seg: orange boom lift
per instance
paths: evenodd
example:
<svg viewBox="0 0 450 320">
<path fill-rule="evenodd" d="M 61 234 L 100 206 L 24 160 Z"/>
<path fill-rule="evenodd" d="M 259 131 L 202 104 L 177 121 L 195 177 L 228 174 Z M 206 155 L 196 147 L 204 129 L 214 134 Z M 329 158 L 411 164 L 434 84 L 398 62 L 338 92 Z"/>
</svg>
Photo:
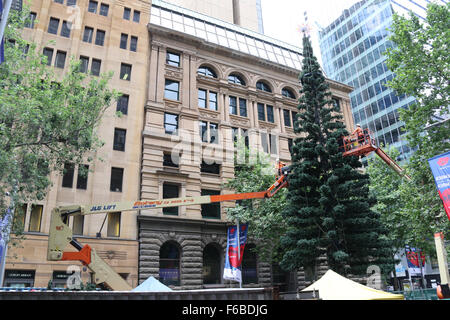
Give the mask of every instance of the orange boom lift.
<svg viewBox="0 0 450 320">
<path fill-rule="evenodd" d="M 376 145 L 376 141 L 372 133 L 369 129 L 358 129 L 351 135 L 343 137 L 343 156 L 356 156 L 358 157 L 363 156 L 367 156 L 371 153 L 374 152 L 389 166 L 396 172 L 401 176 L 409 180 L 412 180 L 397 163 L 391 158 L 380 148 Z"/>
<path fill-rule="evenodd" d="M 258 199 L 271 198 L 281 189 L 288 186 L 288 182 L 287 178 L 291 168 L 280 162 L 277 165 L 277 180 L 267 190 L 259 192 L 218 195 L 151 200 L 135 201 L 89 205 L 78 205 L 57 207 L 53 209 L 51 215 L 49 235 L 47 255 L 47 260 L 52 261 L 80 261 L 92 271 L 94 275 L 93 279 L 96 284 L 103 284 L 113 290 L 118 291 L 128 291 L 132 289 L 126 281 L 122 278 L 104 261 L 99 257 L 95 250 L 88 245 L 83 245 L 74 238 L 68 222 L 70 216 L 96 214 L 120 211 L 133 211 L 142 209 L 159 208 L 192 205 L 205 204 L 217 202 L 242 200 L 247 199 Z M 78 251 L 65 251 L 66 248 L 70 244 Z"/>
</svg>

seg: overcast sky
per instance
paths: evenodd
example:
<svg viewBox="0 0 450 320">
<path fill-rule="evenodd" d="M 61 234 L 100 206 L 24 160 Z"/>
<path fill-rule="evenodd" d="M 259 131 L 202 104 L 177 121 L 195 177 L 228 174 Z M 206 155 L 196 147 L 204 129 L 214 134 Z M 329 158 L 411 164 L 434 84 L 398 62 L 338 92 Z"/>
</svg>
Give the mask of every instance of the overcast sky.
<svg viewBox="0 0 450 320">
<path fill-rule="evenodd" d="M 267 36 L 301 47 L 302 35 L 299 30 L 304 21 L 304 12 L 307 11 L 309 24 L 311 29 L 311 38 L 313 42 L 315 56 L 321 61 L 317 38 L 318 28 L 317 24 L 325 27 L 340 15 L 344 9 L 349 7 L 358 0 L 261 0 L 262 12 L 263 16 L 264 32 Z"/>
</svg>

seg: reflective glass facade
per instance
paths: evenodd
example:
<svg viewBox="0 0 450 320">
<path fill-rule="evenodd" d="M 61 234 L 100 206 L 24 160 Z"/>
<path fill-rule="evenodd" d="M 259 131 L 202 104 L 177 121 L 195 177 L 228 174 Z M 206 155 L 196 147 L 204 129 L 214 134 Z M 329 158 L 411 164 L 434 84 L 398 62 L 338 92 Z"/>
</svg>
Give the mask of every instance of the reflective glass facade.
<svg viewBox="0 0 450 320">
<path fill-rule="evenodd" d="M 414 101 L 414 97 L 396 94 L 384 84 L 395 76 L 386 66 L 384 52 L 394 45 L 388 38 L 388 29 L 392 23 L 392 17 L 395 12 L 402 14 L 411 10 L 424 21 L 428 1 L 420 0 L 364 0 L 356 3 L 348 9 L 344 10 L 341 16 L 328 26 L 319 32 L 319 38 L 324 69 L 328 77 L 354 87 L 354 91 L 350 95 L 353 115 L 355 124 L 360 124 L 364 128 L 368 128 L 374 132 L 378 143 L 394 145 L 401 153 L 401 158 L 407 157 L 411 151 L 401 134 L 404 123 L 399 120 L 398 108 L 405 108 Z M 445 3 L 448 1 L 439 1 Z"/>
</svg>

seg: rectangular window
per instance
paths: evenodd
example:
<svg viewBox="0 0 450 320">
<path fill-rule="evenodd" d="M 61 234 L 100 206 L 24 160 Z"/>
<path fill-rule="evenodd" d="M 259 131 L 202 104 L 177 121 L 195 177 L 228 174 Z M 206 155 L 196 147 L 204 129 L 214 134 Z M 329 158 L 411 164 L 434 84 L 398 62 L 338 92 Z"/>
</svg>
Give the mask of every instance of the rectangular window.
<svg viewBox="0 0 450 320">
<path fill-rule="evenodd" d="M 270 153 L 273 154 L 277 154 L 277 136 L 275 135 L 269 134 L 270 149 Z"/>
<path fill-rule="evenodd" d="M 90 0 L 89 3 L 88 8 L 88 12 L 95 13 L 97 13 L 98 3 L 99 2 L 95 1 Z"/>
<path fill-rule="evenodd" d="M 117 103 L 117 107 L 116 111 L 120 111 L 122 114 L 126 115 L 128 110 L 129 99 L 129 95 L 125 95 L 120 96 Z"/>
<path fill-rule="evenodd" d="M 58 50 L 56 56 L 55 63 L 55 67 L 62 68 L 64 68 L 65 64 L 66 56 L 66 52 Z"/>
<path fill-rule="evenodd" d="M 62 183 L 62 187 L 71 188 L 73 187 L 74 169 L 74 165 L 70 163 L 65 163 L 64 167 Z"/>
<path fill-rule="evenodd" d="M 28 205 L 26 204 L 20 204 L 16 206 L 15 207 L 13 221 L 13 225 L 17 226 L 21 231 L 24 231 L 25 221 L 26 216 L 28 208 Z"/>
<path fill-rule="evenodd" d="M 77 1 L 75 0 L 67 0 L 67 6 L 76 6 Z"/>
<path fill-rule="evenodd" d="M 123 63 L 121 64 L 120 75 L 120 79 L 130 81 L 131 79 L 131 77 L 132 65 L 127 64 Z"/>
<path fill-rule="evenodd" d="M 220 164 L 213 162 L 215 163 L 210 164 L 208 160 L 208 162 L 202 161 L 201 166 L 201 172 L 204 173 L 208 173 L 218 175 L 220 175 Z"/>
<path fill-rule="evenodd" d="M 134 10 L 133 15 L 133 21 L 139 23 L 140 21 L 140 11 Z"/>
<path fill-rule="evenodd" d="M 218 110 L 217 103 L 217 93 L 215 92 L 209 92 L 209 109 L 212 110 L 216 111 Z"/>
<path fill-rule="evenodd" d="M 125 129 L 121 129 L 115 128 L 114 135 L 113 151 L 114 150 L 121 151 L 125 151 L 126 132 L 126 130 Z"/>
<path fill-rule="evenodd" d="M 89 62 L 89 58 L 88 57 L 80 56 L 80 62 L 81 60 L 80 67 L 80 72 L 87 73 L 88 69 Z"/>
<path fill-rule="evenodd" d="M 110 212 L 109 214 L 108 212 L 108 217 L 107 236 L 110 237 L 120 237 L 120 232 L 121 216 L 121 212 Z"/>
<path fill-rule="evenodd" d="M 292 123 L 294 127 L 295 125 L 295 124 L 297 117 L 297 112 L 292 112 Z"/>
<path fill-rule="evenodd" d="M 31 208 L 30 218 L 28 231 L 31 232 L 40 232 L 41 223 L 43 210 L 43 206 L 41 205 L 37 205 L 33 204 Z"/>
<path fill-rule="evenodd" d="M 100 74 L 101 64 L 101 60 L 96 59 L 92 59 L 91 72 L 92 75 L 99 76 Z"/>
<path fill-rule="evenodd" d="M 50 20 L 48 28 L 48 33 L 54 34 L 56 35 L 58 31 L 59 26 L 59 22 L 60 20 L 56 18 L 51 17 Z"/>
<path fill-rule="evenodd" d="M 179 99 L 179 82 L 171 80 L 166 79 L 165 82 L 165 89 L 164 96 L 165 98 L 178 101 Z"/>
<path fill-rule="evenodd" d="M 85 190 L 87 189 L 87 185 L 89 169 L 89 165 L 82 165 L 78 167 L 77 184 L 76 188 L 78 189 Z"/>
<path fill-rule="evenodd" d="M 47 59 L 46 64 L 50 66 L 52 62 L 53 52 L 54 50 L 50 48 L 44 48 L 43 53 L 44 55 Z"/>
<path fill-rule="evenodd" d="M 206 98 L 207 92 L 207 91 L 202 89 L 198 89 L 198 107 L 202 108 L 206 108 L 207 104 Z"/>
<path fill-rule="evenodd" d="M 285 126 L 290 127 L 291 127 L 291 121 L 290 110 L 283 110 L 284 118 L 284 122 Z"/>
<path fill-rule="evenodd" d="M 54 0 L 55 3 L 58 3 L 63 4 L 64 2 L 64 0 Z"/>
<path fill-rule="evenodd" d="M 171 154 L 172 153 L 164 153 L 163 156 L 163 166 L 177 168 L 179 167 L 179 157 Z"/>
<path fill-rule="evenodd" d="M 96 33 L 96 37 L 95 44 L 98 45 L 102 46 L 104 45 L 105 35 L 105 31 L 101 30 L 97 30 Z"/>
<path fill-rule="evenodd" d="M 122 192 L 122 186 L 124 169 L 122 168 L 118 168 L 112 167 L 111 170 L 110 190 L 110 191 L 117 192 Z"/>
<path fill-rule="evenodd" d="M 163 183 L 163 199 L 178 198 L 179 196 L 179 186 L 175 184 L 165 183 Z M 164 215 L 178 215 L 178 207 L 167 207 L 162 209 Z"/>
<path fill-rule="evenodd" d="M 202 204 L 201 207 L 202 217 L 205 218 L 209 218 L 220 219 L 220 202 L 214 202 L 216 203 L 206 204 Z M 214 190 L 201 189 L 201 196 L 214 195 L 220 195 L 220 191 Z"/>
<path fill-rule="evenodd" d="M 239 110 L 240 116 L 245 117 L 247 117 L 247 100 L 239 98 Z"/>
<path fill-rule="evenodd" d="M 267 137 L 267 133 L 262 132 L 260 133 L 261 139 L 261 145 L 263 149 L 263 150 L 265 153 L 269 153 L 269 145 Z"/>
<path fill-rule="evenodd" d="M 29 18 L 27 19 L 25 23 L 25 27 L 33 29 L 35 24 L 35 22 L 37 15 L 35 12 L 30 12 Z"/>
<path fill-rule="evenodd" d="M 93 33 L 94 29 L 86 26 L 84 30 L 83 37 L 83 41 L 85 42 L 92 43 L 93 35 Z"/>
<path fill-rule="evenodd" d="M 274 115 L 273 106 L 268 105 L 266 106 L 267 116 L 267 121 L 273 123 L 274 123 Z"/>
<path fill-rule="evenodd" d="M 232 114 L 237 115 L 237 98 L 232 96 L 230 96 L 229 99 L 229 113 Z"/>
<path fill-rule="evenodd" d="M 101 3 L 100 8 L 99 14 L 103 16 L 108 16 L 109 6 L 108 4 Z"/>
<path fill-rule="evenodd" d="M 178 128 L 178 115 L 167 113 L 165 113 L 164 120 L 165 133 L 170 134 L 176 134 L 176 132 Z"/>
<path fill-rule="evenodd" d="M 219 141 L 218 136 L 218 124 L 214 123 L 210 123 L 209 125 L 209 129 L 210 143 L 213 143 L 218 144 Z"/>
<path fill-rule="evenodd" d="M 180 67 L 180 56 L 179 54 L 167 51 L 166 56 L 166 64 L 177 67 Z"/>
<path fill-rule="evenodd" d="M 244 137 L 244 142 L 246 147 L 249 148 L 249 141 L 248 130 L 246 129 L 241 129 L 241 137 Z"/>
<path fill-rule="evenodd" d="M 130 8 L 126 8 L 125 6 L 124 10 L 123 19 L 128 20 L 130 20 L 131 13 L 131 9 Z"/>
<path fill-rule="evenodd" d="M 199 121 L 199 131 L 200 137 L 202 142 L 208 142 L 208 123 L 203 121 Z"/>
<path fill-rule="evenodd" d="M 72 228 L 74 236 L 75 235 L 83 235 L 84 227 L 84 215 L 75 215 L 77 216 L 73 216 L 73 224 Z"/>
<path fill-rule="evenodd" d="M 258 114 L 258 120 L 263 121 L 267 120 L 266 119 L 265 115 L 265 111 L 264 104 L 259 103 L 257 104 Z"/>
<path fill-rule="evenodd" d="M 130 41 L 130 51 L 136 52 L 137 50 L 137 48 L 138 38 L 134 36 L 131 36 Z"/>
<path fill-rule="evenodd" d="M 122 49 L 127 49 L 128 35 L 129 34 L 122 34 L 124 33 L 121 34 L 120 47 Z"/>
<path fill-rule="evenodd" d="M 65 37 L 69 38 L 70 36 L 71 29 L 72 25 L 70 22 L 64 21 L 63 21 L 60 35 L 64 37 Z"/>
</svg>

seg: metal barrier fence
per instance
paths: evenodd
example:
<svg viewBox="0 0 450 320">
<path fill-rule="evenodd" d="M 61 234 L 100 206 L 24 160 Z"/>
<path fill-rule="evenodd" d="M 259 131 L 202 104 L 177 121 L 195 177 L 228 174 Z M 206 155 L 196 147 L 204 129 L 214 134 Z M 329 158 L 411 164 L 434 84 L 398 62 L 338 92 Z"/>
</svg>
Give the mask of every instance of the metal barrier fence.
<svg viewBox="0 0 450 320">
<path fill-rule="evenodd" d="M 6 288 L 9 290 L 0 291 L 0 300 L 274 300 L 273 288 L 234 289 L 215 289 L 193 290 L 185 290 L 166 292 L 151 292 L 109 291 L 77 291 L 55 290 L 48 290 L 45 288 Z"/>
<path fill-rule="evenodd" d="M 440 300 L 437 295 L 436 288 L 431 288 L 433 289 L 418 289 L 407 291 L 396 291 L 391 293 L 398 294 L 403 294 L 405 298 L 405 300 Z"/>
</svg>

